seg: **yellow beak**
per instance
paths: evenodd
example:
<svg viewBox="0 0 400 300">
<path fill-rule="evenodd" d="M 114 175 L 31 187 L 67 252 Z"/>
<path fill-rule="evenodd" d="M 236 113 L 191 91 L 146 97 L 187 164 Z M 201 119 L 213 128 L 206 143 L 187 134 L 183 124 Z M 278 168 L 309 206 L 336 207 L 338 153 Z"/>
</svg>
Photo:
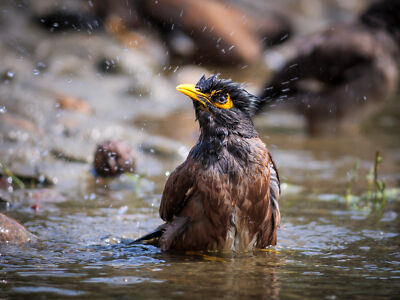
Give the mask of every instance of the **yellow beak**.
<svg viewBox="0 0 400 300">
<path fill-rule="evenodd" d="M 210 102 L 207 95 L 201 92 L 200 91 L 200 90 L 196 88 L 194 84 L 181 84 L 176 87 L 176 90 L 186 95 L 192 99 L 193 100 L 195 100 L 199 102 L 205 107 L 207 108 L 206 101 L 210 103 Z"/>
</svg>

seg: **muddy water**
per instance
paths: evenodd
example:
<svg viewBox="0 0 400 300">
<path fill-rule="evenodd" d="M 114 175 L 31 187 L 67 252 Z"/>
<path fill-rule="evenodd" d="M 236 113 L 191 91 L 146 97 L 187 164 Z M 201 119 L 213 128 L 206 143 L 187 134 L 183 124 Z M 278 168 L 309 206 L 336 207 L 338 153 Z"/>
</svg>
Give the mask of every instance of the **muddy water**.
<svg viewBox="0 0 400 300">
<path fill-rule="evenodd" d="M 360 161 L 359 179 L 352 192 L 361 193 L 366 187 L 364 177 L 370 167 L 376 150 L 380 150 L 384 159 L 380 172 L 390 188 L 400 185 L 400 140 L 397 133 L 381 129 L 367 130 L 362 134 L 308 138 L 301 129 L 301 122 L 276 128 L 276 123 L 292 120 L 294 116 L 266 114 L 255 121 L 263 139 L 267 142 L 276 161 L 284 184 L 281 205 L 282 220 L 278 246 L 262 250 L 243 253 L 162 253 L 153 246 L 129 245 L 130 240 L 159 225 L 158 206 L 166 175 L 143 178 L 139 183 L 135 178 L 124 176 L 117 181 L 96 183 L 89 175 L 83 185 L 68 193 L 69 197 L 66 202 L 45 204 L 36 212 L 23 205 L 9 213 L 41 238 L 41 242 L 31 245 L 2 247 L 0 261 L 0 297 L 19 299 L 67 298 L 122 299 L 135 297 L 171 299 L 182 298 L 248 298 L 253 297 L 269 299 L 337 299 L 396 298 L 400 290 L 400 202 L 397 196 L 389 198 L 384 210 L 371 210 L 365 207 L 355 208 L 347 205 L 342 197 L 348 181 L 348 173 L 356 160 Z M 191 144 L 197 138 L 196 128 L 191 111 L 184 111 L 160 120 L 137 121 L 136 125 L 147 123 L 146 130 Z M 168 174 L 180 161 L 168 159 L 158 159 L 164 174 Z"/>
</svg>

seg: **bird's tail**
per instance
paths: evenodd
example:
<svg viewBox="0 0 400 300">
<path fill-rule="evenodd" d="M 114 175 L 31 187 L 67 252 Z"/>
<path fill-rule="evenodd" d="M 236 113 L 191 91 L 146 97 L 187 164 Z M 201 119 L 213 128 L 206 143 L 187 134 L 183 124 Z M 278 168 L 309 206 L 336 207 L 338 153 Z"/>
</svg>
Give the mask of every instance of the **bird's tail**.
<svg viewBox="0 0 400 300">
<path fill-rule="evenodd" d="M 129 244 L 137 244 L 141 243 L 152 244 L 158 244 L 158 241 L 165 231 L 165 224 L 162 224 L 154 230 L 136 239 Z"/>
</svg>

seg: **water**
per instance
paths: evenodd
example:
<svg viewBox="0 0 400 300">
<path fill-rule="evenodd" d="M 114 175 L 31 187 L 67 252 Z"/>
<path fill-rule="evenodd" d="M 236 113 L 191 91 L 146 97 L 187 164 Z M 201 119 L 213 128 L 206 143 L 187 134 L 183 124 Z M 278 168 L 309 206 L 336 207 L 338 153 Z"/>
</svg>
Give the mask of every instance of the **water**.
<svg viewBox="0 0 400 300">
<path fill-rule="evenodd" d="M 160 174 L 146 179 L 139 190 L 134 191 L 135 187 L 128 177 L 109 183 L 106 191 L 90 177 L 82 189 L 69 193 L 68 201 L 57 203 L 42 203 L 37 213 L 22 204 L 8 214 L 24 222 L 25 226 L 42 239 L 39 243 L 21 246 L 3 246 L 0 250 L 0 297 L 16 299 L 71 298 L 105 299 L 152 298 L 172 299 L 181 298 L 211 298 L 320 299 L 342 299 L 395 298 L 400 288 L 400 199 L 390 199 L 383 211 L 349 207 L 342 198 L 348 179 L 346 173 L 351 170 L 355 160 L 360 160 L 359 176 L 353 192 L 358 193 L 365 190 L 364 176 L 371 167 L 377 144 L 384 158 L 380 173 L 391 188 L 400 182 L 399 161 L 400 142 L 392 132 L 307 138 L 301 131 L 272 130 L 262 117 L 255 121 L 262 137 L 269 145 L 279 168 L 284 187 L 281 203 L 282 224 L 278 234 L 278 246 L 265 249 L 241 253 L 222 253 L 212 252 L 164 253 L 150 245 L 129 245 L 129 241 L 159 225 L 158 206 L 166 176 L 180 161 L 160 160 L 164 170 Z M 149 131 L 163 134 L 190 144 L 197 138 L 192 113 L 188 111 L 162 120 L 147 120 Z M 171 120 L 176 124 L 187 123 L 183 131 L 171 131 Z"/>
</svg>

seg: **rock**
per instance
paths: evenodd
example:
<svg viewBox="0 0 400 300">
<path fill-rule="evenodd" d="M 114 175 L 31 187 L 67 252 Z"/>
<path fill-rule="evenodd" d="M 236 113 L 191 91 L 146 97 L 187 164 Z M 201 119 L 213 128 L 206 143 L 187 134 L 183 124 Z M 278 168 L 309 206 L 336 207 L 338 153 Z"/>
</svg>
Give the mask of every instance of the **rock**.
<svg viewBox="0 0 400 300">
<path fill-rule="evenodd" d="M 0 189 L 0 210 L 7 210 L 10 206 L 11 201 L 12 203 L 12 198 L 10 194 L 10 193 L 7 192 Z"/>
<path fill-rule="evenodd" d="M 133 19 L 133 13 L 129 16 L 121 17 L 120 13 L 119 15 L 113 14 L 109 12 L 106 21 L 105 26 L 108 32 L 114 37 L 126 48 L 133 50 L 133 53 L 142 53 L 151 58 L 150 64 L 157 66 L 165 65 L 167 62 L 168 51 L 167 50 L 157 36 L 149 30 L 145 30 L 133 25 L 128 21 Z M 112 7 L 115 7 L 114 3 L 119 1 L 113 1 Z"/>
<path fill-rule="evenodd" d="M 31 121 L 21 116 L 8 112 L 3 115 L 0 119 L 0 128 L 1 126 L 0 138 L 1 140 L 10 141 L 21 142 L 25 142 L 37 139 L 43 136 L 43 130 L 37 126 Z"/>
<path fill-rule="evenodd" d="M 118 176 L 126 172 L 133 172 L 135 168 L 137 156 L 133 149 L 126 143 L 122 141 L 105 141 L 97 146 L 94 159 L 93 165 L 96 172 L 98 176 L 105 177 L 113 177 Z"/>
<path fill-rule="evenodd" d="M 45 175 L 42 168 L 43 158 L 41 154 L 41 149 L 24 144 L 20 143 L 0 143 L 0 158 L 7 168 L 9 172 L 20 179 L 24 181 L 39 183 L 44 184 L 49 184 L 53 181 Z M 2 167 L 0 169 L 0 175 L 9 176 Z"/>
<path fill-rule="evenodd" d="M 39 189 L 33 189 L 17 190 L 13 192 L 13 200 L 22 203 L 26 203 L 30 205 L 45 203 L 59 203 L 64 202 L 68 199 L 55 189 L 41 188 Z"/>
<path fill-rule="evenodd" d="M 73 111 L 84 114 L 90 114 L 92 111 L 91 106 L 85 101 L 81 99 L 72 96 L 62 95 L 64 96 L 59 96 L 57 99 L 57 103 L 60 109 L 72 110 Z"/>
<path fill-rule="evenodd" d="M 54 138 L 54 139 L 50 145 L 50 150 L 53 155 L 58 159 L 75 162 L 90 163 L 93 159 L 93 154 L 91 150 L 95 145 L 94 141 L 90 141 L 84 140 L 78 137 L 67 138 L 67 137 Z"/>
<path fill-rule="evenodd" d="M 161 136 L 150 136 L 142 143 L 141 147 L 143 151 L 164 157 L 175 158 L 182 158 L 187 156 L 190 150 L 184 145 L 180 143 Z"/>
<path fill-rule="evenodd" d="M 396 91 L 399 72 L 398 58 L 400 54 L 400 48 L 396 36 L 396 32 L 400 32 L 399 26 L 395 29 L 391 26 L 389 31 L 381 30 L 386 26 L 374 26 L 360 21 L 358 23 L 334 26 L 327 30 L 294 41 L 296 52 L 294 57 L 287 62 L 282 69 L 275 74 L 271 80 L 266 83 L 264 91 L 260 95 L 265 105 L 275 103 L 294 107 L 301 114 L 307 119 L 308 133 L 313 134 L 324 132 L 337 132 L 343 127 L 354 128 L 357 117 L 365 113 L 392 96 Z M 380 15 L 380 22 L 394 24 L 392 19 L 396 17 L 399 25 L 400 21 L 397 10 L 389 11 L 384 14 Z"/>
<path fill-rule="evenodd" d="M 7 69 L 2 72 L 1 71 L 0 78 L 0 83 L 7 84 L 11 83 L 14 80 L 15 76 L 15 71 L 12 69 Z"/>
<path fill-rule="evenodd" d="M 18 244 L 31 242 L 37 240 L 36 236 L 31 233 L 22 225 L 15 220 L 1 213 L 0 214 L 0 244 Z"/>
<path fill-rule="evenodd" d="M 199 77 L 200 79 L 202 75 L 206 75 L 206 77 L 209 77 L 213 73 L 204 68 L 194 65 L 187 65 L 179 68 L 174 74 L 174 80 L 176 85 L 180 84 L 184 84 L 192 82 L 197 82 Z"/>
<path fill-rule="evenodd" d="M 254 62 L 258 59 L 261 53 L 261 47 L 257 35 L 248 23 L 242 12 L 232 6 L 228 6 L 219 1 L 211 0 L 198 1 L 184 0 L 165 0 L 161 1 L 141 1 L 139 9 L 141 15 L 145 17 L 155 24 L 161 26 L 162 31 L 174 34 L 175 31 L 181 31 L 194 40 L 196 47 L 195 55 L 192 58 L 207 62 L 230 63 L 241 63 L 246 64 Z"/>
<path fill-rule="evenodd" d="M 91 31 L 101 29 L 102 22 L 91 9 L 92 5 L 89 4 L 93 2 L 75 0 L 63 1 L 61 6 L 60 5 L 48 0 L 43 0 L 30 3 L 31 8 L 38 25 L 48 30 L 49 32 L 60 33 L 67 31 L 73 31 L 77 32 L 82 31 Z"/>
</svg>

